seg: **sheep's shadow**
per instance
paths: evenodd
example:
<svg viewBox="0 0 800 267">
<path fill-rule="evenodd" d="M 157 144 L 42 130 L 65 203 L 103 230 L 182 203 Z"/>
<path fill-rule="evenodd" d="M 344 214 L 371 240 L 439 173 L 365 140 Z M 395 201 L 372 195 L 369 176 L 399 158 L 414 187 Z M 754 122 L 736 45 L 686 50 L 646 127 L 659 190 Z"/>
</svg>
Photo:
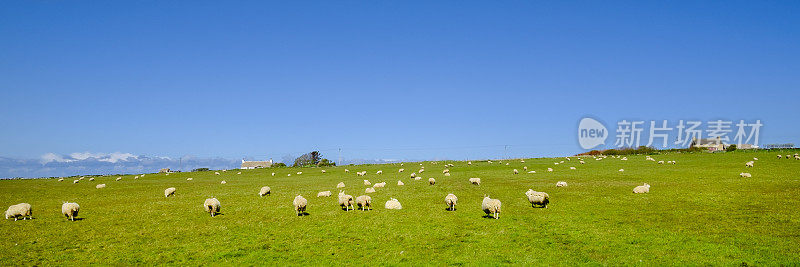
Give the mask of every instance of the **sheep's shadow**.
<svg viewBox="0 0 800 267">
<path fill-rule="evenodd" d="M 456 209 L 455 208 L 451 209 L 450 207 L 446 207 L 445 210 L 448 211 L 455 211 Z"/>
<path fill-rule="evenodd" d="M 496 218 L 492 216 L 487 214 L 488 215 L 482 216 L 484 219 L 494 219 Z"/>
<path fill-rule="evenodd" d="M 67 217 L 67 221 L 81 221 L 85 219 L 83 218 L 73 218 L 72 220 L 68 218 Z"/>
<path fill-rule="evenodd" d="M 298 216 L 304 216 L 302 217 L 306 216 L 308 216 L 311 214 L 307 212 L 303 212 L 297 215 Z"/>
<path fill-rule="evenodd" d="M 209 217 L 216 217 L 222 215 L 226 215 L 223 213 L 216 213 L 212 216 Z"/>
</svg>

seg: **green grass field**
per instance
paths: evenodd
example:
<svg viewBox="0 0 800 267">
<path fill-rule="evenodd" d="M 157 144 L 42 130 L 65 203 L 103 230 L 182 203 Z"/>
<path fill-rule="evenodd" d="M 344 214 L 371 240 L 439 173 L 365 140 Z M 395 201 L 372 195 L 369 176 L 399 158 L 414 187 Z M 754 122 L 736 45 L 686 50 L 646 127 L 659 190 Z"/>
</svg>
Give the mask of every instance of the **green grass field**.
<svg viewBox="0 0 800 267">
<path fill-rule="evenodd" d="M 5 220 L 0 223 L 0 265 L 169 264 L 241 264 L 256 265 L 281 263 L 325 265 L 342 264 L 442 265 L 457 264 L 574 264 L 759 265 L 800 264 L 800 160 L 776 158 L 777 152 L 736 152 L 730 153 L 665 154 L 652 156 L 657 160 L 677 160 L 677 165 L 660 165 L 641 156 L 628 156 L 628 161 L 610 158 L 599 161 L 587 157 L 583 166 L 576 159 L 554 166 L 565 158 L 551 158 L 486 162 L 452 162 L 450 178 L 443 175 L 444 163 L 422 162 L 426 170 L 418 182 L 408 177 L 420 168 L 419 163 L 330 167 L 324 175 L 319 168 L 285 168 L 238 171 L 165 174 L 149 174 L 135 181 L 130 174 L 115 182 L 116 176 L 100 177 L 94 182 L 47 179 L 0 181 L 3 207 L 22 202 L 32 203 L 35 219 L 24 221 Z M 346 193 L 356 196 L 364 194 L 363 179 L 388 184 L 373 194 L 373 211 L 342 211 L 337 204 L 337 182 L 344 181 Z M 480 208 L 482 197 L 487 194 L 503 203 L 500 219 L 488 219 Z M 548 208 L 532 208 L 523 194 L 528 188 L 549 193 L 551 202 Z M 70 222 L 59 213 L 63 201 L 77 202 L 81 206 L 80 221 Z M 222 202 L 222 215 L 213 218 L 203 211 L 202 201 L 213 196 Z M 297 217 L 291 203 L 297 193 L 309 199 L 308 216 Z M 456 211 L 446 211 L 444 197 L 449 193 L 459 196 Z M 382 206 L 391 196 L 402 202 L 403 210 L 387 210 Z M 645 182 L 652 186 L 649 194 L 632 194 L 632 188 Z M 256 196 L 261 186 L 271 186 L 271 196 Z M 163 191 L 170 186 L 178 188 L 174 197 L 164 198 Z M 317 198 L 318 191 L 332 190 L 333 197 Z M 477 187 L 467 181 L 472 177 L 480 177 L 483 183 Z M 744 163 L 758 157 L 754 168 L 746 168 Z M 568 181 L 569 187 L 555 188 L 556 181 Z M 739 178 L 739 172 L 752 172 L 753 178 Z M 438 180 L 434 187 L 427 184 L 429 176 Z M 365 170 L 369 174 L 359 178 L 354 172 Z M 523 165 L 538 173 L 523 173 Z M 96 189 L 98 183 L 106 183 L 108 188 Z M 511 174 L 516 167 L 521 174 Z M 396 186 L 401 179 L 406 186 Z"/>
</svg>

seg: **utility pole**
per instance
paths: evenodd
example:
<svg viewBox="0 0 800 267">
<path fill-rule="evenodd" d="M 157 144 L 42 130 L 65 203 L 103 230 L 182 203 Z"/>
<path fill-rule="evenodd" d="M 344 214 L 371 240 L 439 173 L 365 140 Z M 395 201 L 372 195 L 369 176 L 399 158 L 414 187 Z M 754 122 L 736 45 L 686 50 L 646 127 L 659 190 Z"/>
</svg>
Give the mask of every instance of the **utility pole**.
<svg viewBox="0 0 800 267">
<path fill-rule="evenodd" d="M 509 160 L 508 155 L 508 147 L 509 147 L 508 145 L 504 145 L 504 152 L 506 161 L 508 158 Z"/>
<path fill-rule="evenodd" d="M 338 148 L 338 159 L 337 166 L 341 166 L 342 161 L 341 152 L 342 149 L 340 148 Z"/>
</svg>

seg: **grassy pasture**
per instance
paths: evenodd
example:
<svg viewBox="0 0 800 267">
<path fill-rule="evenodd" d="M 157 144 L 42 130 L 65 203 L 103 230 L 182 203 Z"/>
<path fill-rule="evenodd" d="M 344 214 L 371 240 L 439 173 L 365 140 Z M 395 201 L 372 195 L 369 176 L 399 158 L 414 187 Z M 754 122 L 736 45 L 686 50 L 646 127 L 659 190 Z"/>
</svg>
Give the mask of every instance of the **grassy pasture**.
<svg viewBox="0 0 800 267">
<path fill-rule="evenodd" d="M 22 202 L 32 203 L 35 219 L 26 221 L 0 221 L 0 265 L 167 264 L 309 264 L 320 265 L 347 264 L 439 265 L 448 264 L 629 264 L 798 265 L 800 259 L 800 161 L 776 158 L 777 152 L 736 152 L 730 153 L 665 154 L 652 156 L 657 160 L 677 160 L 677 165 L 660 165 L 641 156 L 628 156 L 629 161 L 611 158 L 598 161 L 588 157 L 582 166 L 576 159 L 555 166 L 565 158 L 553 158 L 480 162 L 467 166 L 465 162 L 423 162 L 425 170 L 420 181 L 412 181 L 408 175 L 419 170 L 419 163 L 329 167 L 324 175 L 319 168 L 287 168 L 220 172 L 149 174 L 135 181 L 133 175 L 104 177 L 73 184 L 71 179 L 0 180 L 0 203 L 3 207 Z M 356 196 L 364 194 L 363 178 L 388 185 L 372 194 L 374 211 L 344 211 L 338 208 L 336 183 L 344 181 L 346 193 Z M 486 194 L 503 202 L 500 220 L 485 218 L 479 204 Z M 547 209 L 531 207 L 524 194 L 528 188 L 549 193 L 552 202 Z M 81 204 L 80 221 L 68 222 L 59 212 L 64 200 Z M 201 208 L 204 199 L 214 196 L 222 203 L 222 215 L 212 218 Z M 297 193 L 309 199 L 308 216 L 296 217 L 291 202 Z M 445 211 L 444 198 L 449 192 L 459 196 L 456 211 Z M 392 196 L 402 202 L 403 210 L 385 210 L 382 205 Z M 632 188 L 646 182 L 652 186 L 649 194 L 632 194 Z M 273 188 L 271 196 L 257 197 L 261 185 Z M 178 188 L 174 197 L 164 198 L 163 191 L 170 186 Z M 444 163 L 454 163 L 450 177 L 443 176 Z M 331 190 L 333 197 L 316 198 L 317 191 Z M 483 185 L 470 185 L 467 179 L 480 176 Z M 754 168 L 745 168 L 745 162 L 758 157 Z M 569 187 L 555 188 L 556 181 L 568 181 Z M 739 178 L 739 172 L 752 172 L 753 178 Z M 434 187 L 427 184 L 429 176 L 438 180 Z M 523 173 L 523 165 L 538 173 Z M 369 173 L 364 177 L 356 176 L 356 170 Z M 94 187 L 101 183 L 108 185 L 103 190 Z M 516 167 L 521 174 L 511 174 Z M 401 179 L 406 185 L 396 186 Z"/>
</svg>

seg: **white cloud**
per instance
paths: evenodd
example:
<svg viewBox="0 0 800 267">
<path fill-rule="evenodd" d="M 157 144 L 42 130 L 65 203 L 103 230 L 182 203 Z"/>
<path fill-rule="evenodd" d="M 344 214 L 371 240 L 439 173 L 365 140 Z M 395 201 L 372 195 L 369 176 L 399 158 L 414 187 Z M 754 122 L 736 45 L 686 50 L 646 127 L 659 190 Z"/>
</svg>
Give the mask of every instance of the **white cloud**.
<svg viewBox="0 0 800 267">
<path fill-rule="evenodd" d="M 114 152 L 115 153 L 107 154 L 102 158 L 98 160 L 113 163 L 115 163 L 121 160 L 126 161 L 131 158 L 133 159 L 137 159 L 138 157 L 133 155 L 133 154 L 128 153 Z"/>
<path fill-rule="evenodd" d="M 51 162 L 70 162 L 75 161 L 70 159 L 66 159 L 62 156 L 54 153 L 47 153 L 43 155 L 42 154 L 40 163 L 45 164 Z"/>
</svg>

